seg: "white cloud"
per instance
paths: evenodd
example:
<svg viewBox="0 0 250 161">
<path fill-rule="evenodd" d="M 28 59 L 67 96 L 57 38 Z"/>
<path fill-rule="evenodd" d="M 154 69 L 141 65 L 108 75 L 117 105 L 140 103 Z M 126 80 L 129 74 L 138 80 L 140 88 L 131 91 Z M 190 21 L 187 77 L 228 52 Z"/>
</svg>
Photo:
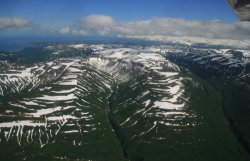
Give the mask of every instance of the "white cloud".
<svg viewBox="0 0 250 161">
<path fill-rule="evenodd" d="M 204 43 L 210 41 L 210 43 L 227 43 L 234 44 L 239 41 L 246 41 L 250 40 L 250 22 L 246 22 L 226 23 L 218 20 L 206 21 L 195 20 L 191 20 L 172 18 L 156 18 L 147 20 L 139 21 L 129 21 L 125 22 L 115 21 L 112 17 L 104 15 L 91 15 L 82 18 L 80 22 L 76 25 L 70 28 L 65 28 L 60 31 L 68 31 L 59 33 L 68 33 L 78 35 L 112 35 L 121 37 L 136 38 L 152 40 L 160 40 L 164 41 L 173 40 L 185 41 L 198 42 Z"/>
<path fill-rule="evenodd" d="M 32 24 L 31 21 L 28 20 L 28 19 L 16 17 L 0 17 L 0 30 L 2 30 L 10 28 L 14 28 L 23 27 L 30 26 Z"/>
<path fill-rule="evenodd" d="M 83 16 L 81 23 L 80 28 L 81 26 L 82 31 L 87 30 L 84 32 L 89 33 L 91 33 L 101 35 L 106 35 L 112 33 L 112 27 L 115 26 L 116 26 L 116 22 L 114 21 L 112 17 L 104 15 L 92 15 L 84 17 Z"/>
<path fill-rule="evenodd" d="M 104 15 L 88 15 L 90 16 L 83 17 L 82 20 L 82 27 L 94 28 L 99 27 L 110 26 L 114 24 L 115 23 L 112 17 Z"/>
<path fill-rule="evenodd" d="M 65 27 L 61 29 L 58 31 L 62 34 L 66 34 L 70 33 L 70 28 L 69 27 Z"/>
</svg>

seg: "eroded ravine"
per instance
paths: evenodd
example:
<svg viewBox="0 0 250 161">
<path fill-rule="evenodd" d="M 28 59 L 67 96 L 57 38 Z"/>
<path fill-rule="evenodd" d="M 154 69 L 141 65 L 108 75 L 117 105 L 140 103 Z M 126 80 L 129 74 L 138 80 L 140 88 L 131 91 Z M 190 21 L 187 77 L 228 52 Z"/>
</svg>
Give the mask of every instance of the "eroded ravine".
<svg viewBox="0 0 250 161">
<path fill-rule="evenodd" d="M 114 85 L 112 89 L 112 91 L 109 97 L 108 98 L 108 106 L 109 104 L 107 111 L 107 119 L 109 120 L 110 126 L 111 126 L 113 131 L 114 131 L 116 137 L 120 144 L 124 158 L 127 160 L 128 160 L 128 155 L 126 149 L 124 148 L 124 144 L 125 144 L 121 134 L 119 132 L 119 128 L 116 124 L 116 122 L 113 117 L 113 113 L 111 111 L 113 108 L 113 100 L 117 92 L 117 85 Z"/>
</svg>

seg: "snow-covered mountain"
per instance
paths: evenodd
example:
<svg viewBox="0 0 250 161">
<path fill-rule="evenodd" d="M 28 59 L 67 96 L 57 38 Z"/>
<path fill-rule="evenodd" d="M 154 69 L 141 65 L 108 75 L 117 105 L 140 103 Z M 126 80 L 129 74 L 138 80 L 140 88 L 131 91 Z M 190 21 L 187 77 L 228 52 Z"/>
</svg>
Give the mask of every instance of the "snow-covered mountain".
<svg viewBox="0 0 250 161">
<path fill-rule="evenodd" d="M 241 160 L 246 158 L 246 153 L 231 133 L 221 107 L 219 95 L 208 83 L 202 81 L 189 71 L 183 68 L 186 64 L 211 72 L 215 71 L 226 76 L 235 75 L 247 75 L 249 70 L 249 53 L 245 51 L 188 48 L 164 46 L 138 46 L 91 44 L 57 44 L 44 47 L 50 52 L 50 58 L 45 61 L 30 65 L 17 65 L 7 60 L 0 62 L 8 64 L 0 75 L 0 146 L 2 158 L 17 160 L 21 158 L 31 160 L 46 157 L 52 160 L 110 160 L 179 160 L 183 158 L 201 160 L 211 155 L 216 159 L 228 160 L 232 159 Z M 10 151 L 15 156 L 8 156 L 6 151 Z M 227 153 L 230 159 L 225 158 L 224 153 Z M 216 142 L 217 138 L 221 138 L 221 142 Z M 214 154 L 218 150 L 224 152 Z M 212 132 L 213 127 L 218 131 Z M 35 156 L 37 152 L 41 156 Z M 193 155 L 195 151 L 197 155 Z"/>
</svg>

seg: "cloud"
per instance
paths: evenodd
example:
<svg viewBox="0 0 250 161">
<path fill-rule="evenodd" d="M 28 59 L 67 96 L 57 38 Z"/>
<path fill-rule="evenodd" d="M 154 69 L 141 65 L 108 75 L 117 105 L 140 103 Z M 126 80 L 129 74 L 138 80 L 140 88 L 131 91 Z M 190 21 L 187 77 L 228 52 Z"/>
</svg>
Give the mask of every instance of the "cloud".
<svg viewBox="0 0 250 161">
<path fill-rule="evenodd" d="M 82 20 L 82 27 L 94 28 L 98 27 L 102 27 L 114 25 L 115 22 L 111 16 L 101 15 L 88 15 L 90 16 L 83 17 Z"/>
<path fill-rule="evenodd" d="M 115 25 L 116 27 L 116 22 L 114 21 L 112 17 L 104 15 L 91 15 L 89 16 L 83 17 L 81 21 L 80 27 L 81 29 L 79 33 L 88 34 L 86 33 L 101 35 L 105 35 L 110 34 L 112 33 L 112 29 Z M 78 33 L 77 31 L 76 33 Z"/>
<path fill-rule="evenodd" d="M 61 29 L 59 33 L 64 33 L 78 35 L 92 35 L 111 36 L 109 35 L 120 37 L 136 38 L 152 40 L 160 40 L 164 41 L 171 40 L 187 40 L 195 42 L 201 42 L 201 43 L 209 41 L 216 39 L 217 40 L 213 42 L 230 42 L 234 43 L 237 41 L 248 41 L 250 38 L 250 22 L 246 22 L 226 23 L 219 20 L 205 21 L 195 20 L 191 20 L 172 18 L 155 18 L 147 20 L 132 21 L 128 21 L 124 22 L 114 20 L 112 17 L 104 15 L 89 15 L 81 19 L 79 23 L 70 27 Z"/>
<path fill-rule="evenodd" d="M 67 34 L 70 33 L 70 28 L 69 27 L 65 27 L 61 29 L 60 28 L 59 33 L 63 34 Z"/>
<path fill-rule="evenodd" d="M 31 21 L 28 20 L 28 19 L 16 17 L 0 17 L 0 30 L 2 30 L 10 28 L 17 28 L 29 26 L 32 24 Z"/>
</svg>

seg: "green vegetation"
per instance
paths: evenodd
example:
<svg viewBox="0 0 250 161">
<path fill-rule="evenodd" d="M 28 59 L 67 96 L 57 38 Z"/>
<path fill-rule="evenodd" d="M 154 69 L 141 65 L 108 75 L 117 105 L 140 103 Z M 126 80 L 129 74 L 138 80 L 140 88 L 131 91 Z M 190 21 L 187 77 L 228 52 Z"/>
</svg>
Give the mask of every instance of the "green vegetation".
<svg viewBox="0 0 250 161">
<path fill-rule="evenodd" d="M 48 50 L 41 47 L 42 48 L 38 47 L 27 47 L 29 48 L 24 48 L 24 49 L 15 53 L 14 54 L 21 57 L 22 59 L 23 57 L 23 61 L 22 63 L 26 64 L 30 64 L 37 63 L 47 60 L 48 60 L 49 57 L 51 53 L 52 52 Z"/>
</svg>

